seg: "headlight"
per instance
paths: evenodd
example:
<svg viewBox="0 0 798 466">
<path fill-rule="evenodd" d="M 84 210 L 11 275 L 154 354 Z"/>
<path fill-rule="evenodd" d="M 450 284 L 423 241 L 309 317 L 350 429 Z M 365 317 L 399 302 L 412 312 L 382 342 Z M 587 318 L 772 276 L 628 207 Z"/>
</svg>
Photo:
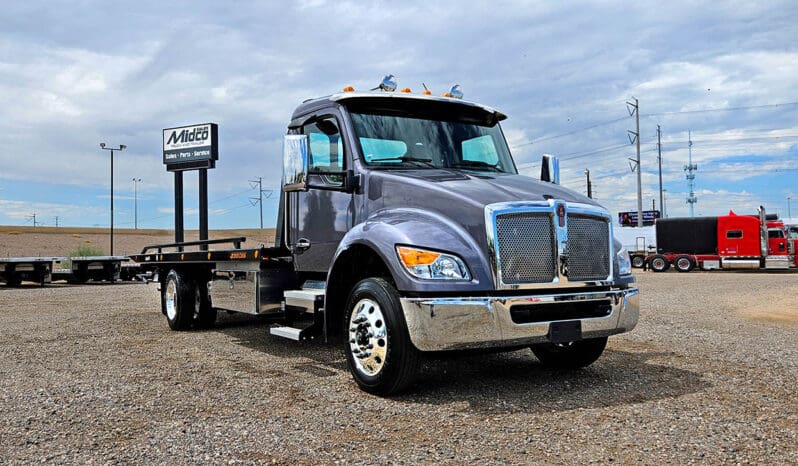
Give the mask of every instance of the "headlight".
<svg viewBox="0 0 798 466">
<path fill-rule="evenodd" d="M 425 279 L 462 280 L 470 280 L 470 275 L 463 261 L 457 256 L 426 250 L 418 249 L 402 246 L 397 246 L 396 249 L 399 259 L 409 273 L 415 277 Z"/>
<path fill-rule="evenodd" d="M 630 275 L 632 272 L 632 267 L 630 257 L 628 252 L 624 247 L 617 253 L 618 265 L 618 275 Z"/>
</svg>

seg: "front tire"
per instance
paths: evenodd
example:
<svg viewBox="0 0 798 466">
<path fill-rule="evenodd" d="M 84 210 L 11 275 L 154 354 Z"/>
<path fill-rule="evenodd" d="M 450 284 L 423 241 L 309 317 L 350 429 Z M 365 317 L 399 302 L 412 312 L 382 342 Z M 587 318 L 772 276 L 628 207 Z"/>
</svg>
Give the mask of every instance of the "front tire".
<svg viewBox="0 0 798 466">
<path fill-rule="evenodd" d="M 601 355 L 606 347 L 607 337 L 581 340 L 565 344 L 544 343 L 531 346 L 532 351 L 544 366 L 557 369 L 575 369 L 585 367 L 596 361 Z"/>
<path fill-rule="evenodd" d="M 645 257 L 640 255 L 633 255 L 631 258 L 631 264 L 633 268 L 643 268 L 645 264 Z"/>
<path fill-rule="evenodd" d="M 415 347 L 410 339 L 399 299 L 399 295 L 393 285 L 381 278 L 368 278 L 357 283 L 350 294 L 347 304 L 344 320 L 344 348 L 351 374 L 360 388 L 369 393 L 383 396 L 400 392 L 411 384 L 417 374 L 420 362 L 420 353 Z"/>
</svg>

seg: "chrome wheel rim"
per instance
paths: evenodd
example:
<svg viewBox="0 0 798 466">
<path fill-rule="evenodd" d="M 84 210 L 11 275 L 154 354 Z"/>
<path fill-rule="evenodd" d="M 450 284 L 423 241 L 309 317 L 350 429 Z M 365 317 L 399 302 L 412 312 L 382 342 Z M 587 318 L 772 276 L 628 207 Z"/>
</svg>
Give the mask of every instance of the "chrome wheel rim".
<svg viewBox="0 0 798 466">
<path fill-rule="evenodd" d="M 356 370 L 363 375 L 372 376 L 378 375 L 384 366 L 388 347 L 387 329 L 384 316 L 378 303 L 370 299 L 362 299 L 356 303 L 349 319 L 349 347 Z"/>
<path fill-rule="evenodd" d="M 690 263 L 688 259 L 681 258 L 683 259 L 679 259 L 678 264 L 679 268 L 685 270 L 689 267 Z"/>
<path fill-rule="evenodd" d="M 167 281 L 165 296 L 166 313 L 169 320 L 175 320 L 177 312 L 176 307 L 176 285 L 173 279 Z"/>
<path fill-rule="evenodd" d="M 657 269 L 665 268 L 664 267 L 664 261 L 661 259 L 654 259 L 652 263 L 652 266 Z"/>
</svg>

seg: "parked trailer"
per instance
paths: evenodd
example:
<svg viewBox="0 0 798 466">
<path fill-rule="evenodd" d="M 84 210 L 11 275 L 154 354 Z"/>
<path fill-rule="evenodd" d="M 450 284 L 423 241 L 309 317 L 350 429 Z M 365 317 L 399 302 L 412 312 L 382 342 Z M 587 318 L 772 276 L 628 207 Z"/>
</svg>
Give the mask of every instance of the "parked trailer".
<svg viewBox="0 0 798 466">
<path fill-rule="evenodd" d="M 127 256 L 87 256 L 85 257 L 32 257 L 0 258 L 0 281 L 9 286 L 18 286 L 24 281 L 35 282 L 42 285 L 56 281 L 64 281 L 77 284 L 89 281 L 103 281 L 112 283 L 121 280 L 132 280 L 142 274 L 140 265 L 136 263 L 124 264 L 130 260 Z M 55 264 L 70 262 L 70 268 L 66 269 L 56 268 Z"/>
<path fill-rule="evenodd" d="M 304 102 L 294 111 L 284 140 L 283 181 L 275 246 L 241 250 L 242 238 L 149 246 L 132 258 L 158 275 L 162 311 L 173 331 L 212 325 L 219 309 L 262 315 L 279 321 L 269 333 L 294 340 L 338 338 L 354 380 L 365 391 L 382 395 L 398 392 L 412 383 L 424 352 L 529 347 L 544 365 L 572 369 L 589 365 L 602 355 L 608 337 L 634 329 L 638 319 L 638 292 L 627 253 L 613 237 L 611 213 L 591 199 L 558 185 L 557 160 L 545 156 L 540 180 L 518 174 L 498 123 L 506 117 L 494 109 L 454 98 L 387 92 L 358 93 L 350 91 Z"/>
<path fill-rule="evenodd" d="M 766 215 L 764 207 L 760 207 L 758 215 L 738 215 L 730 211 L 728 215 L 713 217 L 659 219 L 656 221 L 657 253 L 649 255 L 646 259 L 651 269 L 656 272 L 664 272 L 672 266 L 679 272 L 688 272 L 696 268 L 704 270 L 737 269 L 788 269 L 796 267 L 795 249 L 798 239 L 789 237 L 788 228 L 774 215 Z"/>
<path fill-rule="evenodd" d="M 0 258 L 0 281 L 9 286 L 18 286 L 24 281 L 36 282 L 43 286 L 47 283 L 51 283 L 53 266 L 54 262 L 62 262 L 65 258 L 53 257 L 9 257 L 7 258 Z"/>
</svg>

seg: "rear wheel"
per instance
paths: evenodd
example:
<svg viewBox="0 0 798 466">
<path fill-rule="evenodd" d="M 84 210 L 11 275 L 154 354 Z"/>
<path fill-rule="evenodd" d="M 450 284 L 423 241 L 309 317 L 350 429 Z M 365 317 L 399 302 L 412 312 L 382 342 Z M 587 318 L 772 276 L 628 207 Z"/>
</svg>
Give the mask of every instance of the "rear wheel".
<svg viewBox="0 0 798 466">
<path fill-rule="evenodd" d="M 195 314 L 199 308 L 199 301 L 196 296 L 196 286 L 185 273 L 181 273 L 174 270 L 170 270 L 165 281 L 162 292 L 163 296 L 162 302 L 164 307 L 163 311 L 166 316 L 170 329 L 177 331 L 188 329 Z"/>
<path fill-rule="evenodd" d="M 200 280 L 196 280 L 195 299 L 197 302 L 195 304 L 196 313 L 194 317 L 195 324 L 197 328 L 209 328 L 213 326 L 217 317 L 217 311 L 212 306 L 208 292 L 207 285 Z"/>
<path fill-rule="evenodd" d="M 632 267 L 637 268 L 643 268 L 643 267 L 645 263 L 645 257 L 640 255 L 633 255 L 631 258 L 631 263 Z"/>
<path fill-rule="evenodd" d="M 653 271 L 658 272 L 663 272 L 669 269 L 670 264 L 666 257 L 662 255 L 655 255 L 650 262 L 650 266 Z"/>
<path fill-rule="evenodd" d="M 695 263 L 689 256 L 685 255 L 680 255 L 675 259 L 674 264 L 675 268 L 680 272 L 689 272 L 695 267 Z"/>
<path fill-rule="evenodd" d="M 607 337 L 588 339 L 563 344 L 545 343 L 531 346 L 532 351 L 544 366 L 559 369 L 574 369 L 584 367 L 589 365 L 596 361 L 602 354 L 606 346 Z"/>
<path fill-rule="evenodd" d="M 407 388 L 412 382 L 418 370 L 421 353 L 412 345 L 396 289 L 383 278 L 370 278 L 357 282 L 348 299 L 344 321 L 344 349 L 353 378 L 362 390 L 379 395 L 389 395 Z"/>
</svg>

